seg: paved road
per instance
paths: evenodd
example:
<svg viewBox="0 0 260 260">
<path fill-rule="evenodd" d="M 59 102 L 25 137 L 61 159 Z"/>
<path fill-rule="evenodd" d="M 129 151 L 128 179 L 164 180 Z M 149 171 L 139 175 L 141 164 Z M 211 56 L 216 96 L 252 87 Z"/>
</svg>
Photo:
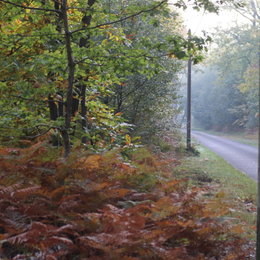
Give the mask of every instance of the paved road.
<svg viewBox="0 0 260 260">
<path fill-rule="evenodd" d="M 257 180 L 257 176 L 258 154 L 258 148 L 236 142 L 220 137 L 212 135 L 197 131 L 192 131 L 192 136 L 197 139 L 197 141 L 207 147 L 214 152 L 223 158 L 234 167 L 241 171 L 245 173 L 255 180 Z"/>
</svg>

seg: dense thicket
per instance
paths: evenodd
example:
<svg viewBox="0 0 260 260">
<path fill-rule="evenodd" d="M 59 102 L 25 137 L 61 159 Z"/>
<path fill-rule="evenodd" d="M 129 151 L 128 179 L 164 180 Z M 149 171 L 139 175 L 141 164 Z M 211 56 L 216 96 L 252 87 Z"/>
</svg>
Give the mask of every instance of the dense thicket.
<svg viewBox="0 0 260 260">
<path fill-rule="evenodd" d="M 193 53 L 194 62 L 198 62 L 205 40 L 193 36 L 189 42 L 182 36 L 176 13 L 169 10 L 166 1 L 97 1 L 93 0 L 83 1 L 38 1 L 17 1 L 13 2 L 9 1 L 1 1 L 0 9 L 1 15 L 1 85 L 1 109 L 0 114 L 1 140 L 8 143 L 23 139 L 32 139 L 51 130 L 55 144 L 64 144 L 66 158 L 69 154 L 72 142 L 79 138 L 88 148 L 101 149 L 125 142 L 126 122 L 134 124 L 140 128 L 145 125 L 148 132 L 161 124 L 162 120 L 171 113 L 171 119 L 176 111 L 170 107 L 176 101 L 175 82 L 180 66 L 177 60 L 187 58 L 188 52 Z M 215 10 L 214 6 L 207 1 L 203 1 L 198 8 L 205 6 L 206 9 Z M 184 2 L 175 2 L 175 7 L 185 6 Z"/>
</svg>

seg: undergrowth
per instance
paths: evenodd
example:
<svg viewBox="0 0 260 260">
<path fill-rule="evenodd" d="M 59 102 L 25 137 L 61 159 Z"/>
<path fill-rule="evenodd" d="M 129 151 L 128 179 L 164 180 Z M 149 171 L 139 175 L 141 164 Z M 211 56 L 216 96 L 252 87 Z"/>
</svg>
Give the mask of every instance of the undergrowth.
<svg viewBox="0 0 260 260">
<path fill-rule="evenodd" d="M 102 154 L 92 154 L 83 150 L 79 147 L 74 149 L 70 158 L 66 161 L 60 159 L 61 151 L 56 148 L 52 148 L 43 142 L 39 142 L 28 148 L 22 149 L 0 148 L 0 230 L 1 248 L 0 255 L 1 259 L 26 260 L 84 259 L 129 260 L 141 259 L 214 260 L 250 259 L 253 250 L 246 238 L 242 238 L 243 228 L 230 219 L 225 219 L 221 217 L 229 212 L 229 207 L 219 194 L 209 197 L 205 196 L 210 192 L 208 187 L 198 187 L 189 185 L 186 179 L 173 179 L 171 170 L 179 164 L 179 160 L 160 157 L 151 154 L 147 149 L 143 148 L 129 152 L 119 149 Z"/>
</svg>

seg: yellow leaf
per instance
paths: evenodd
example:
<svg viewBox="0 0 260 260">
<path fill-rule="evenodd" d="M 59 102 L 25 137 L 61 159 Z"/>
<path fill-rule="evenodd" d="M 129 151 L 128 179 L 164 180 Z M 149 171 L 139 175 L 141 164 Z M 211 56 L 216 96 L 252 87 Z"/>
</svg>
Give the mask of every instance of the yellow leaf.
<svg viewBox="0 0 260 260">
<path fill-rule="evenodd" d="M 15 22 L 18 26 L 19 25 L 23 22 L 19 19 L 16 19 Z"/>
<path fill-rule="evenodd" d="M 115 116 L 119 116 L 123 114 L 122 112 L 119 112 L 115 114 Z"/>
<path fill-rule="evenodd" d="M 78 160 L 77 164 L 81 169 L 86 170 L 91 172 L 92 171 L 99 169 L 100 165 L 100 161 L 102 157 L 99 155 L 92 155 L 86 158 L 82 158 L 79 160 Z"/>
<path fill-rule="evenodd" d="M 232 233 L 233 232 L 239 234 L 243 234 L 244 232 L 243 226 L 239 225 L 237 225 L 231 228 Z"/>
<path fill-rule="evenodd" d="M 127 145 L 131 144 L 131 137 L 127 134 L 125 137 L 126 143 Z"/>
<path fill-rule="evenodd" d="M 102 41 L 102 45 L 106 45 L 108 42 L 108 40 L 106 39 Z"/>
</svg>

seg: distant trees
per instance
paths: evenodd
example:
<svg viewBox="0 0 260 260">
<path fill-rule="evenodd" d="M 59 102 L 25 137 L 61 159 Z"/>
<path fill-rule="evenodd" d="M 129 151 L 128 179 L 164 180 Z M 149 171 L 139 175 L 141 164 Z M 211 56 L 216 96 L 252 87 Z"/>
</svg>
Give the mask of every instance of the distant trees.
<svg viewBox="0 0 260 260">
<path fill-rule="evenodd" d="M 257 116 L 259 97 L 258 89 L 259 83 L 259 51 L 257 46 L 259 46 L 259 32 L 255 26 L 255 21 L 250 25 L 238 27 L 234 27 L 230 30 L 218 31 L 218 37 L 215 38 L 218 46 L 213 53 L 214 58 L 206 65 L 205 73 L 200 73 L 195 77 L 194 86 L 194 117 L 201 126 L 211 129 L 213 128 L 218 130 L 240 128 L 252 129 L 257 127 Z"/>
</svg>

